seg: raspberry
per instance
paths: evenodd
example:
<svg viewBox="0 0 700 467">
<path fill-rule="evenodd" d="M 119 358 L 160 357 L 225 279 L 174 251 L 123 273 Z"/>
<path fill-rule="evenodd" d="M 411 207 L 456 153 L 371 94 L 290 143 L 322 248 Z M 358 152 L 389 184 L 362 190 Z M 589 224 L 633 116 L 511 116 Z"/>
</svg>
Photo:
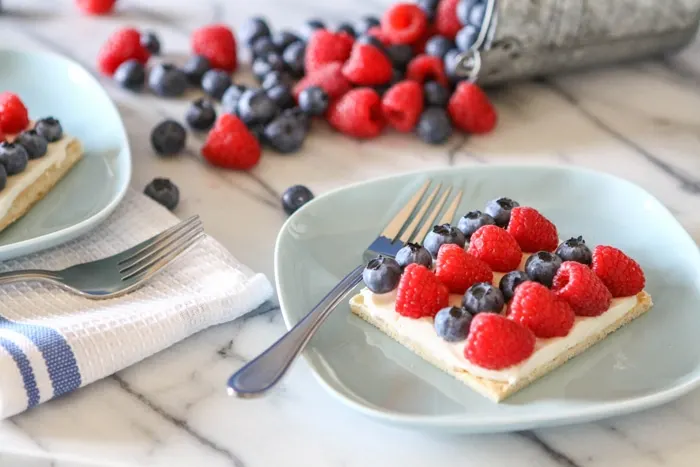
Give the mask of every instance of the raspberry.
<svg viewBox="0 0 700 467">
<path fill-rule="evenodd" d="M 207 161 L 216 166 L 233 169 L 247 170 L 258 164 L 261 154 L 261 150 L 259 142 L 240 119 L 230 114 L 223 114 L 208 135 L 202 150 L 202 154 Z"/>
<path fill-rule="evenodd" d="M 516 207 L 511 210 L 511 215 L 507 230 L 516 240 L 520 246 L 523 252 L 528 252 L 532 253 L 540 251 L 554 251 L 558 245 L 558 233 L 555 225 L 535 209 L 528 207 Z"/>
<path fill-rule="evenodd" d="M 425 14 L 417 5 L 406 3 L 397 3 L 384 13 L 381 19 L 381 29 L 393 44 L 413 44 L 422 38 L 427 28 L 428 22 Z"/>
<path fill-rule="evenodd" d="M 519 265 L 522 259 L 522 252 L 516 240 L 505 230 L 493 225 L 486 225 L 481 227 L 472 235 L 467 252 L 487 263 L 494 271 L 501 272 L 508 272 L 516 269 Z"/>
<path fill-rule="evenodd" d="M 423 90 L 421 85 L 413 81 L 403 81 L 394 85 L 386 92 L 382 98 L 382 113 L 389 126 L 401 132 L 409 132 L 413 130 L 417 123 L 423 110 Z"/>
<path fill-rule="evenodd" d="M 105 75 L 112 76 L 118 67 L 127 60 L 134 59 L 145 65 L 150 56 L 149 52 L 141 43 L 141 35 L 138 30 L 131 28 L 123 28 L 114 32 L 103 45 L 98 53 L 97 61 L 99 70 Z"/>
<path fill-rule="evenodd" d="M 345 77 L 342 72 L 342 63 L 333 62 L 319 67 L 314 72 L 308 72 L 304 78 L 296 84 L 293 91 L 294 97 L 298 100 L 299 94 L 305 89 L 311 86 L 317 86 L 322 88 L 331 99 L 336 99 L 341 97 L 351 89 L 352 85 Z"/>
<path fill-rule="evenodd" d="M 381 100 L 376 91 L 370 88 L 356 88 L 347 93 L 331 105 L 328 112 L 328 122 L 336 129 L 342 133 L 359 138 L 373 138 L 380 134 L 384 126 L 384 122 L 381 111 Z"/>
<path fill-rule="evenodd" d="M 493 273 L 488 265 L 484 262 L 467 253 L 462 247 L 454 244 L 445 244 L 439 250 L 435 265 L 435 275 L 442 283 L 446 285 L 451 293 L 460 294 L 464 294 L 468 288 L 476 283 L 483 282 L 491 283 L 493 280 Z"/>
<path fill-rule="evenodd" d="M 439 281 L 429 269 L 422 265 L 414 263 L 406 267 L 399 283 L 395 308 L 400 315 L 416 319 L 424 317 L 434 317 L 437 312 L 448 305 L 449 299 L 449 293 L 447 287 Z"/>
<path fill-rule="evenodd" d="M 468 133 L 481 134 L 490 132 L 495 128 L 497 121 L 497 115 L 495 110 L 485 93 L 475 84 L 465 81 L 461 81 L 458 85 L 451 97 L 448 104 L 448 111 L 455 126 Z"/>
<path fill-rule="evenodd" d="M 12 134 L 19 133 L 29 125 L 28 111 L 20 99 L 17 95 L 9 92 L 4 92 L 0 94 L 0 133 Z M 2 140 L 1 135 L 0 140 Z"/>
<path fill-rule="evenodd" d="M 552 289 L 557 297 L 566 301 L 578 316 L 599 316 L 608 309 L 612 299 L 612 295 L 605 285 L 589 267 L 578 262 L 569 261 L 562 263 L 554 278 Z"/>
<path fill-rule="evenodd" d="M 513 320 L 527 327 L 538 337 L 544 338 L 561 337 L 566 336 L 574 325 L 575 314 L 567 302 L 559 299 L 544 285 L 531 281 L 525 281 L 517 287 L 508 311 L 508 318 Z"/>
<path fill-rule="evenodd" d="M 391 43 L 390 39 L 387 36 L 382 30 L 380 26 L 373 26 L 367 30 L 366 34 L 370 36 L 374 37 L 384 44 L 386 46 L 390 45 Z"/>
<path fill-rule="evenodd" d="M 449 82 L 444 70 L 444 65 L 442 60 L 438 57 L 427 55 L 418 55 L 411 60 L 407 66 L 406 79 L 416 81 L 422 84 L 428 81 L 436 81 L 446 87 L 449 87 Z"/>
<path fill-rule="evenodd" d="M 425 48 L 427 41 L 431 38 L 437 33 L 433 24 L 429 24 L 424 33 L 422 37 L 414 43 L 412 45 L 414 55 L 419 55 L 425 53 Z"/>
<path fill-rule="evenodd" d="M 312 35 L 307 44 L 305 55 L 305 69 L 306 73 L 312 73 L 324 65 L 334 62 L 344 63 L 350 56 L 354 41 L 350 35 L 342 32 L 334 33 L 324 29 L 319 29 Z"/>
<path fill-rule="evenodd" d="M 393 74 L 393 70 L 391 62 L 383 52 L 373 45 L 357 43 L 353 48 L 350 57 L 345 63 L 342 69 L 342 73 L 348 80 L 356 85 L 367 86 L 384 84 L 390 81 Z"/>
<path fill-rule="evenodd" d="M 434 20 L 435 28 L 439 34 L 448 38 L 454 40 L 458 32 L 463 26 L 457 16 L 457 6 L 460 0 L 440 0 Z"/>
<path fill-rule="evenodd" d="M 643 290 L 645 285 L 645 276 L 639 264 L 620 250 L 610 246 L 598 246 L 594 248 L 591 267 L 594 272 L 601 280 L 611 293 L 613 297 L 625 297 L 635 295 Z"/>
<path fill-rule="evenodd" d="M 235 38 L 231 29 L 222 24 L 214 24 L 197 29 L 193 32 L 191 40 L 192 49 L 195 54 L 203 56 L 209 60 L 212 68 L 224 70 L 230 73 L 234 72 L 237 67 L 237 47 Z"/>
<path fill-rule="evenodd" d="M 76 0 L 76 4 L 79 9 L 84 13 L 90 15 L 103 15 L 109 13 L 113 10 L 116 0 Z"/>
<path fill-rule="evenodd" d="M 464 355 L 471 363 L 487 369 L 500 370 L 517 364 L 528 358 L 534 351 L 536 339 L 535 335 L 526 327 L 501 315 L 493 313 L 479 313 L 472 320 L 464 351 Z"/>
</svg>

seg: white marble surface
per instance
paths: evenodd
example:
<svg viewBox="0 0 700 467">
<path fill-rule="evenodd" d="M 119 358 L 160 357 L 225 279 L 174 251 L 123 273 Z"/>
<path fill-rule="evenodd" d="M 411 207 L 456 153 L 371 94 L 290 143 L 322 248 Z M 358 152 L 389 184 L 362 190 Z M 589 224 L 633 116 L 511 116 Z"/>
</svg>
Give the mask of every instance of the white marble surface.
<svg viewBox="0 0 700 467">
<path fill-rule="evenodd" d="M 398 430 L 372 422 L 338 404 L 316 383 L 305 364 L 296 365 L 281 389 L 262 400 L 242 401 L 227 398 L 221 386 L 230 373 L 273 341 L 284 330 L 278 310 L 272 304 L 265 313 L 206 331 L 120 374 L 0 424 L 0 466 L 158 465 L 354 467 L 443 465 L 450 466 L 514 465 L 539 467 L 696 466 L 700 457 L 700 390 L 660 408 L 635 415 L 582 425 L 514 434 L 482 436 L 435 436 Z M 299 155 L 285 156 L 266 154 L 260 166 L 247 175 L 211 169 L 196 157 L 201 141 L 190 138 L 187 154 L 167 161 L 154 156 L 148 142 L 149 129 L 166 115 L 181 118 L 185 103 L 128 94 L 103 78 L 102 82 L 118 104 L 129 131 L 134 157 L 133 186 L 140 189 L 154 176 L 169 176 L 181 187 L 182 199 L 177 215 L 201 214 L 210 233 L 248 265 L 272 276 L 272 251 L 277 231 L 286 218 L 279 206 L 279 193 L 292 183 L 303 183 L 320 193 L 343 184 L 393 172 L 447 165 L 522 163 L 574 164 L 606 171 L 632 180 L 657 195 L 698 240 L 700 232 L 700 44 L 695 44 L 678 57 L 510 86 L 493 93 L 502 124 L 492 136 L 467 138 L 456 134 L 446 147 L 427 147 L 414 138 L 391 133 L 371 142 L 352 142 L 319 124 Z M 334 2 L 269 0 L 243 1 L 121 0 L 117 15 L 99 19 L 79 17 L 69 0 L 3 0 L 11 14 L 0 17 L 0 45 L 53 50 L 68 55 L 92 70 L 99 45 L 115 27 L 126 24 L 157 29 L 169 54 L 185 54 L 191 29 L 215 19 L 237 25 L 252 13 L 263 13 L 279 26 L 295 27 L 311 16 L 338 21 L 381 10 L 392 0 L 338 1 Z"/>
</svg>

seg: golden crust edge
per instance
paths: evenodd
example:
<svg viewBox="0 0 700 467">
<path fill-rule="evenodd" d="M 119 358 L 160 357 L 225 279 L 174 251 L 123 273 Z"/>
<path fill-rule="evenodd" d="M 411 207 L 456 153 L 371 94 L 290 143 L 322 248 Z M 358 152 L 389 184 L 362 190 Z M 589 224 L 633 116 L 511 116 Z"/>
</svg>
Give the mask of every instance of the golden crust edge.
<svg viewBox="0 0 700 467">
<path fill-rule="evenodd" d="M 473 375 L 464 369 L 452 367 L 444 362 L 435 358 L 428 352 L 422 349 L 420 345 L 404 336 L 397 335 L 383 320 L 375 318 L 364 304 L 362 294 L 355 295 L 350 301 L 351 312 L 374 326 L 428 362 L 449 374 L 479 393 L 495 402 L 500 402 L 529 385 L 602 340 L 610 334 L 647 312 L 653 305 L 651 297 L 645 290 L 636 295 L 637 304 L 620 318 L 598 333 L 570 348 L 553 359 L 537 368 L 525 378 L 512 382 L 493 381 Z"/>
</svg>

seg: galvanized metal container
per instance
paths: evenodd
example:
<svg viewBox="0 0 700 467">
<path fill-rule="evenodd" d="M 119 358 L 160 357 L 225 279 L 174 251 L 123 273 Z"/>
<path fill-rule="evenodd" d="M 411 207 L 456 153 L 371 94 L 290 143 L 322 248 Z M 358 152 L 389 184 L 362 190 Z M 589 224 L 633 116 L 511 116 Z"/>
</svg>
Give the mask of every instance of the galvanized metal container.
<svg viewBox="0 0 700 467">
<path fill-rule="evenodd" d="M 486 12 L 478 40 L 469 51 L 460 55 L 457 71 L 460 75 L 487 85 L 601 65 L 660 55 L 679 50 L 693 40 L 700 22 L 700 0 L 487 0 Z"/>
</svg>

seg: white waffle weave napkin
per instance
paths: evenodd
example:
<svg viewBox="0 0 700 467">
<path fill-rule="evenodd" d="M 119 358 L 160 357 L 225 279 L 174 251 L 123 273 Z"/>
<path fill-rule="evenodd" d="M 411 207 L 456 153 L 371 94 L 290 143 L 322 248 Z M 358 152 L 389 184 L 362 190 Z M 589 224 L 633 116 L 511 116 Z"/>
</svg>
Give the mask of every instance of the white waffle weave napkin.
<svg viewBox="0 0 700 467">
<path fill-rule="evenodd" d="M 50 285 L 26 282 L 0 287 L 0 418 L 10 416 L 105 377 L 136 363 L 207 327 L 232 320 L 253 310 L 272 296 L 272 287 L 264 275 L 255 273 L 240 263 L 224 248 L 211 238 L 206 237 L 141 289 L 123 297 L 102 301 L 85 299 Z M 111 217 L 95 230 L 76 240 L 48 251 L 4 263 L 0 270 L 35 268 L 57 269 L 115 254 L 144 240 L 178 222 L 177 218 L 144 195 L 131 191 Z"/>
</svg>

